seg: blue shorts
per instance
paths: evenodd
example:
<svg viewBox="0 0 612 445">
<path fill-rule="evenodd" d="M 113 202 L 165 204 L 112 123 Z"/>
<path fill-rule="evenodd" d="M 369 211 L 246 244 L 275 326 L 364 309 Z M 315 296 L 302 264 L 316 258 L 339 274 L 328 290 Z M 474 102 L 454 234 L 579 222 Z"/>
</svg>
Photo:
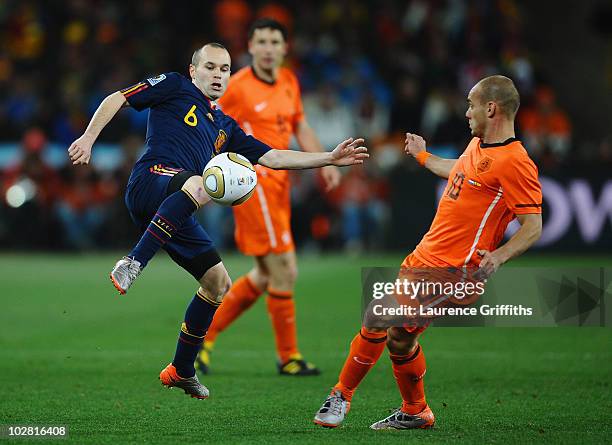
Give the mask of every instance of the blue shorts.
<svg viewBox="0 0 612 445">
<path fill-rule="evenodd" d="M 135 168 L 130 176 L 125 197 L 125 202 L 131 217 L 143 234 L 159 207 L 166 197 L 179 190 L 188 178 L 198 174 L 193 172 L 167 167 L 160 168 L 165 173 L 157 173 L 147 168 Z M 174 261 L 199 280 L 208 269 L 221 261 L 212 240 L 208 234 L 192 214 L 180 228 L 173 233 L 172 237 L 163 247 Z"/>
</svg>

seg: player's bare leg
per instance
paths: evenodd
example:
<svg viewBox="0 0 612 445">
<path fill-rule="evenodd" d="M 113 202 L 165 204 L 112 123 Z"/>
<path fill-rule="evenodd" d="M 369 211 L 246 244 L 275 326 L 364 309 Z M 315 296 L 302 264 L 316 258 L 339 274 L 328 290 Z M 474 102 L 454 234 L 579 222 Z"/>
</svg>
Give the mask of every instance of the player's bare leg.
<svg viewBox="0 0 612 445">
<path fill-rule="evenodd" d="M 224 302 L 217 311 L 207 334 L 201 350 L 196 359 L 196 368 L 203 374 L 210 373 L 211 357 L 217 335 L 229 327 L 241 314 L 252 306 L 263 293 L 268 286 L 269 278 L 269 274 L 263 259 L 259 257 L 255 257 L 255 267 L 245 276 L 239 278 L 232 286 L 224 298 Z"/>
<path fill-rule="evenodd" d="M 207 270 L 199 281 L 200 288 L 187 309 L 185 316 L 185 320 L 182 324 L 174 360 L 161 372 L 159 377 L 163 385 L 171 388 L 177 386 L 193 397 L 201 399 L 208 397 L 209 393 L 208 389 L 200 383 L 195 372 L 194 361 L 200 349 L 207 330 L 211 323 L 216 310 L 230 286 L 231 281 L 223 263 L 219 263 Z"/>
<path fill-rule="evenodd" d="M 378 430 L 387 429 L 400 429 L 433 428 L 435 421 L 434 416 L 425 399 L 423 380 L 426 370 L 425 358 L 418 340 L 421 331 L 416 328 L 413 332 L 401 327 L 393 327 L 388 330 L 387 346 L 389 350 L 393 368 L 393 372 L 403 400 L 402 406 L 391 415 L 371 425 L 372 429 Z"/>
<path fill-rule="evenodd" d="M 268 269 L 264 260 L 265 257 L 254 257 L 255 262 L 255 266 L 247 273 L 247 275 L 251 282 L 259 289 L 267 289 L 270 281 L 270 272 Z"/>
<path fill-rule="evenodd" d="M 294 296 L 294 288 L 298 273 L 296 256 L 294 251 L 277 254 L 272 253 L 265 256 L 263 260 L 269 273 L 268 295 L 266 300 L 268 311 L 273 327 L 279 363 L 278 367 L 280 375 L 304 376 L 317 375 L 321 372 L 313 364 L 306 362 L 299 351 L 297 343 L 297 332 Z"/>
</svg>

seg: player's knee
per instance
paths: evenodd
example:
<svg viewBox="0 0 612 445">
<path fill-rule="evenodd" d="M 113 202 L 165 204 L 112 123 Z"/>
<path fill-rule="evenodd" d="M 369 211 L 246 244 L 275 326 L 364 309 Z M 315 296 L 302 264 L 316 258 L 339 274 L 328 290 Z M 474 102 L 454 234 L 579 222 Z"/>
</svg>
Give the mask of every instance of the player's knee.
<svg viewBox="0 0 612 445">
<path fill-rule="evenodd" d="M 414 349 L 417 344 L 418 334 L 409 333 L 405 329 L 394 327 L 388 330 L 387 347 L 392 354 L 404 355 L 410 353 Z"/>
<path fill-rule="evenodd" d="M 210 199 L 209 194 L 205 191 L 202 178 L 203 177 L 195 175 L 188 178 L 180 189 L 190 194 L 198 203 L 200 207 L 207 203 Z"/>
<path fill-rule="evenodd" d="M 224 297 L 230 289 L 232 284 L 231 278 L 226 274 L 220 281 L 216 289 L 217 301 L 222 301 Z"/>
<path fill-rule="evenodd" d="M 296 264 L 295 263 L 291 263 L 286 266 L 285 271 L 287 281 L 289 282 L 291 286 L 293 286 L 297 280 L 298 274 L 298 269 Z"/>
<path fill-rule="evenodd" d="M 264 269 L 258 266 L 256 266 L 248 273 L 248 277 L 253 284 L 260 290 L 264 290 L 268 287 L 270 279 L 268 272 Z"/>
<path fill-rule="evenodd" d="M 231 280 L 227 280 L 229 281 L 222 282 L 216 285 L 209 285 L 205 287 L 200 286 L 200 291 L 206 294 L 211 296 L 214 300 L 220 303 L 223 301 L 225 295 L 229 290 L 231 286 Z"/>
<path fill-rule="evenodd" d="M 277 267 L 271 271 L 271 286 L 277 288 L 275 287 L 286 288 L 292 288 L 297 280 L 298 272 L 296 263 L 287 259 L 282 260 L 284 261 L 279 262 Z"/>
<path fill-rule="evenodd" d="M 209 295 L 217 301 L 221 303 L 225 295 L 229 290 L 232 284 L 231 279 L 225 270 L 225 268 L 213 277 L 209 277 L 205 282 L 201 282 L 200 290 L 204 292 Z"/>
</svg>

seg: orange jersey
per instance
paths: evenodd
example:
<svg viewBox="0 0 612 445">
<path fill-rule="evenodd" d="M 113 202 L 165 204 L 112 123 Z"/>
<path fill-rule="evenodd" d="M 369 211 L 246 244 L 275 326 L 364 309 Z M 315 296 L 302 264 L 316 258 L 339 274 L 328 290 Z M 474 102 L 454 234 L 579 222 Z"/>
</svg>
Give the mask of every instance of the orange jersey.
<svg viewBox="0 0 612 445">
<path fill-rule="evenodd" d="M 234 118 L 244 131 L 275 149 L 287 149 L 291 138 L 296 129 L 297 124 L 304 119 L 304 115 L 299 86 L 296 76 L 288 69 L 284 68 L 279 69 L 277 80 L 273 83 L 269 83 L 257 77 L 252 67 L 245 67 L 231 77 L 226 94 L 218 101 L 222 111 Z"/>
<path fill-rule="evenodd" d="M 277 80 L 273 83 L 269 83 L 257 77 L 251 66 L 242 69 L 230 78 L 227 92 L 218 102 L 223 111 L 235 119 L 245 132 L 276 149 L 288 149 L 291 137 L 295 132 L 299 123 L 304 119 L 304 115 L 299 86 L 297 79 L 291 71 L 285 68 L 279 68 Z M 233 208 L 236 223 L 235 238 L 239 250 L 245 254 L 259 256 L 271 253 L 281 253 L 294 250 L 293 238 L 291 234 L 289 177 L 287 170 L 273 170 L 257 164 L 258 182 L 256 192 L 247 202 Z"/>
<path fill-rule="evenodd" d="M 420 260 L 432 266 L 447 266 L 460 267 L 466 265 L 479 265 L 480 259 L 476 253 L 478 249 L 493 251 L 502 240 L 508 224 L 517 215 L 524 214 L 541 213 L 542 197 L 537 168 L 530 158 L 521 143 L 513 138 L 501 144 L 484 144 L 477 138 L 473 138 L 450 172 L 446 188 L 430 228 L 415 250 L 415 256 Z"/>
</svg>

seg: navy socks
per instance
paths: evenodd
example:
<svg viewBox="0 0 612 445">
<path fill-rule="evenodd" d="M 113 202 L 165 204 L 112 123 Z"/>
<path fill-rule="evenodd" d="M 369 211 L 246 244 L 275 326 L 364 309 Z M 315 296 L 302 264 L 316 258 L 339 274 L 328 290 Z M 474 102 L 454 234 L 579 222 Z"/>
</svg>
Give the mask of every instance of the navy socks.
<svg viewBox="0 0 612 445">
<path fill-rule="evenodd" d="M 195 373 L 194 363 L 198 353 L 200 350 L 207 331 L 213 319 L 215 313 L 220 304 L 214 299 L 202 291 L 198 291 L 192 300 L 186 311 L 184 321 L 181 327 L 175 355 L 174 359 L 172 363 L 175 367 L 179 376 L 185 378 L 192 377 Z"/>
<path fill-rule="evenodd" d="M 197 202 L 189 193 L 183 190 L 179 190 L 166 198 L 162 203 L 138 243 L 128 255 L 141 263 L 142 267 L 146 266 L 155 254 L 165 243 L 169 241 L 175 231 L 182 226 L 198 207 Z"/>
</svg>

